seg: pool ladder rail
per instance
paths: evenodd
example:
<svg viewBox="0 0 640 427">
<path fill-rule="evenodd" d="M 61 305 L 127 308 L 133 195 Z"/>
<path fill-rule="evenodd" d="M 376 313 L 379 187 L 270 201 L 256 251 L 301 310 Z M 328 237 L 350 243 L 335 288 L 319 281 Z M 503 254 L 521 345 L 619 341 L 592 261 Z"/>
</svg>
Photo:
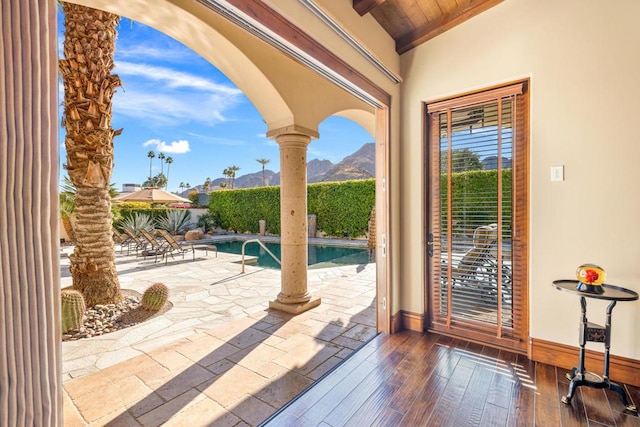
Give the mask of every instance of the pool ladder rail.
<svg viewBox="0 0 640 427">
<path fill-rule="evenodd" d="M 258 239 L 251 239 L 246 241 L 245 241 L 242 246 L 241 257 L 242 255 L 242 273 L 245 273 L 245 246 L 249 243 L 258 243 L 276 262 L 280 265 L 281 265 L 281 261 L 263 244 L 263 242 Z"/>
</svg>

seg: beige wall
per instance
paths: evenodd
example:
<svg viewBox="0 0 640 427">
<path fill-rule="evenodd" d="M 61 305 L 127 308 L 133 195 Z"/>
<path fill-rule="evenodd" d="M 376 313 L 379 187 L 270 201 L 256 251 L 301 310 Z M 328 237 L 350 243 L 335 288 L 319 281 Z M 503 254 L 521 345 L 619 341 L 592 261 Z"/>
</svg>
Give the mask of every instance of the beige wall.
<svg viewBox="0 0 640 427">
<path fill-rule="evenodd" d="M 418 312 L 423 310 L 423 249 L 424 203 L 423 168 L 424 146 L 422 107 L 423 102 L 525 77 L 531 77 L 530 186 L 530 335 L 535 338 L 576 346 L 579 315 L 578 297 L 552 289 L 553 279 L 572 278 L 576 267 L 585 261 L 599 264 L 609 272 L 607 282 L 640 291 L 640 202 L 637 187 L 640 182 L 640 149 L 638 128 L 640 88 L 638 84 L 640 32 L 636 17 L 640 15 L 640 1 L 620 0 L 612 4 L 593 0 L 506 0 L 498 6 L 406 54 L 401 58 L 404 83 L 402 88 L 401 151 L 403 229 L 401 234 L 404 282 L 410 285 L 401 290 L 402 309 Z M 612 353 L 640 359 L 640 302 L 618 303 L 613 313 Z M 604 324 L 605 302 L 588 300 L 589 321 Z M 565 182 L 550 182 L 551 165 L 565 165 Z"/>
</svg>

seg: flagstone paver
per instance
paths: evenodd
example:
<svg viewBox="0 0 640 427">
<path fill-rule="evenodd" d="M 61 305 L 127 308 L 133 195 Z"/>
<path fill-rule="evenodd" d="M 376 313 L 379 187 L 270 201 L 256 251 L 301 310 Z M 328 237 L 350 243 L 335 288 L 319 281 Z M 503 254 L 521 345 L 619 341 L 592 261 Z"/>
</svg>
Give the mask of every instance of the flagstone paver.
<svg viewBox="0 0 640 427">
<path fill-rule="evenodd" d="M 310 293 L 323 299 L 322 305 L 297 316 L 268 309 L 268 301 L 274 299 L 280 290 L 280 271 L 249 266 L 242 275 L 237 255 L 219 253 L 217 257 L 201 257 L 194 261 L 161 263 L 118 255 L 117 262 L 121 287 L 142 293 L 151 283 L 162 282 L 169 287 L 173 308 L 165 313 L 138 325 L 90 339 L 63 342 L 64 404 L 65 426 L 122 425 L 165 426 L 256 426 L 338 364 L 375 334 L 375 264 L 313 269 L 308 272 Z M 62 258 L 62 286 L 69 286 L 68 259 Z"/>
</svg>

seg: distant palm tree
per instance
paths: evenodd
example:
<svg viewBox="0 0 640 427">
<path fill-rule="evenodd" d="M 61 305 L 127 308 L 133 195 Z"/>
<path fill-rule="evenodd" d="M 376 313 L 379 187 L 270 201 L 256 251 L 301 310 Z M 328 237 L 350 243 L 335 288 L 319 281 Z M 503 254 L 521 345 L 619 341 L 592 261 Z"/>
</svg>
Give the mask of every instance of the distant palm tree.
<svg viewBox="0 0 640 427">
<path fill-rule="evenodd" d="M 265 167 L 270 161 L 269 159 L 261 158 L 255 160 L 262 165 L 262 185 L 265 186 L 266 186 L 265 172 Z"/>
<path fill-rule="evenodd" d="M 168 156 L 165 161 L 165 162 L 167 165 L 167 172 L 166 176 L 167 184 L 166 184 L 168 187 L 169 175 L 169 170 L 170 166 L 173 162 L 173 158 L 170 156 Z"/>
<path fill-rule="evenodd" d="M 227 186 L 230 186 L 232 170 L 228 167 L 223 170 L 223 174 L 226 178 L 225 188 Z"/>
<path fill-rule="evenodd" d="M 164 171 L 163 169 L 164 163 L 163 161 L 165 158 L 166 157 L 164 153 L 160 152 L 158 156 L 159 159 L 161 164 L 161 174 L 164 175 Z"/>
<path fill-rule="evenodd" d="M 212 182 L 210 178 L 208 177 L 207 177 L 203 185 L 203 189 L 205 192 L 209 192 L 211 186 L 211 182 Z"/>
<path fill-rule="evenodd" d="M 180 182 L 179 187 L 181 191 L 182 192 L 183 192 L 185 187 L 186 187 L 186 184 L 184 182 Z"/>
<path fill-rule="evenodd" d="M 233 165 L 229 167 L 230 171 L 231 185 L 231 189 L 233 189 L 234 188 L 236 173 L 239 169 L 240 171 L 240 167 L 236 166 L 237 165 Z"/>
<path fill-rule="evenodd" d="M 155 152 L 152 150 L 151 152 L 150 150 L 147 156 L 150 158 L 150 168 L 149 179 L 153 178 L 152 177 L 152 159 L 155 158 Z"/>
</svg>

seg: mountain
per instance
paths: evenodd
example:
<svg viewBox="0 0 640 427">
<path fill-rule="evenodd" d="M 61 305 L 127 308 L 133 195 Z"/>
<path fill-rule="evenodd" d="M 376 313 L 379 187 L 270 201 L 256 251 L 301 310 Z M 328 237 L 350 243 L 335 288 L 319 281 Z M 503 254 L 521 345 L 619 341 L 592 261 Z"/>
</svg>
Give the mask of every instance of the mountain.
<svg viewBox="0 0 640 427">
<path fill-rule="evenodd" d="M 367 143 L 354 153 L 344 158 L 338 165 L 345 164 L 354 166 L 362 169 L 368 172 L 372 178 L 375 176 L 375 143 Z"/>
<path fill-rule="evenodd" d="M 314 159 L 307 163 L 307 182 L 310 183 L 364 179 L 375 177 L 375 143 L 367 143 L 355 152 L 345 158 L 337 164 L 333 164 L 331 161 Z M 256 172 L 235 177 L 234 188 L 250 188 L 262 186 L 262 170 Z M 280 172 L 275 172 L 265 168 L 265 178 L 267 185 L 271 186 L 280 184 Z M 217 178 L 212 181 L 211 190 L 215 190 L 219 189 L 221 183 L 226 182 L 226 178 Z M 203 192 L 202 185 L 198 185 L 191 188 L 190 191 L 196 188 L 199 192 Z M 185 198 L 189 192 L 189 190 L 179 194 Z"/>
<path fill-rule="evenodd" d="M 374 176 L 364 169 L 355 165 L 342 162 L 341 162 L 322 176 L 321 182 L 329 182 L 364 179 L 373 178 Z"/>
</svg>

